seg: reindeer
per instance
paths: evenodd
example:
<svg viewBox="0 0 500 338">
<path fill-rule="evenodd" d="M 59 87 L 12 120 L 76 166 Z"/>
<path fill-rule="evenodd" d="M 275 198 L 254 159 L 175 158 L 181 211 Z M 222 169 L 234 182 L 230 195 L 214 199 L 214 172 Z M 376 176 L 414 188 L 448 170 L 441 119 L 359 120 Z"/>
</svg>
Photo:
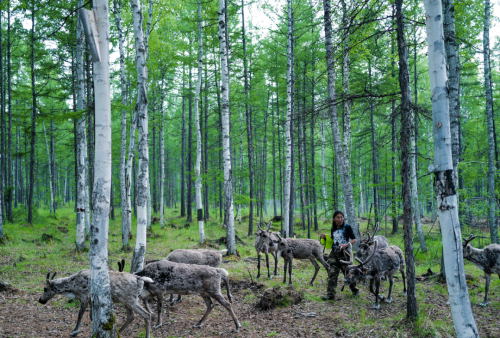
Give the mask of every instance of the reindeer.
<svg viewBox="0 0 500 338">
<path fill-rule="evenodd" d="M 468 243 L 477 237 L 476 235 L 471 235 L 462 243 L 463 249 L 463 257 L 471 262 L 479 268 L 484 271 L 485 281 L 486 279 L 485 288 L 485 294 L 484 299 L 480 306 L 484 307 L 488 305 L 488 296 L 491 278 L 491 274 L 498 274 L 500 279 L 500 244 L 491 244 L 481 249 L 474 248 Z"/>
<path fill-rule="evenodd" d="M 284 268 L 284 278 L 283 283 L 286 283 L 286 279 L 287 265 L 289 269 L 289 284 L 292 285 L 292 262 L 294 258 L 302 260 L 309 259 L 316 269 L 310 284 L 312 286 L 320 268 L 316 261 L 317 260 L 324 266 L 327 272 L 329 268 L 322 255 L 322 246 L 319 241 L 310 239 L 282 238 L 277 232 L 278 241 L 275 241 L 282 256 L 285 261 Z"/>
<path fill-rule="evenodd" d="M 143 288 L 154 282 L 149 277 L 141 277 L 131 274 L 122 272 L 110 271 L 109 273 L 111 290 L 111 296 L 114 303 L 123 303 L 127 312 L 127 319 L 119 331 L 121 334 L 133 320 L 135 312 L 145 319 L 146 326 L 146 337 L 150 338 L 150 313 L 139 305 L 139 299 L 141 295 L 145 295 Z M 44 292 L 39 299 L 39 303 L 45 304 L 53 297 L 58 294 L 78 299 L 81 304 L 75 329 L 71 332 L 70 336 L 75 337 L 79 332 L 80 323 L 85 312 L 90 299 L 90 269 L 85 269 L 65 278 L 54 279 L 56 273 L 54 273 L 50 279 L 50 271 L 46 277 L 46 284 L 44 288 Z M 119 264 L 120 270 L 124 269 Z"/>
<path fill-rule="evenodd" d="M 384 296 L 379 294 L 380 282 L 383 277 L 388 277 L 390 284 L 388 296 L 385 302 L 389 303 L 393 301 L 391 297 L 393 284 L 393 275 L 399 270 L 402 275 L 404 288 L 403 295 L 406 295 L 406 289 L 404 267 L 404 259 L 402 250 L 396 246 L 392 246 L 384 249 L 378 250 L 378 241 L 374 239 L 374 247 L 367 259 L 363 261 L 356 257 L 355 259 L 361 264 L 354 265 L 352 254 L 349 261 L 340 261 L 344 264 L 348 264 L 346 271 L 346 275 L 343 281 L 345 285 L 349 285 L 353 283 L 358 283 L 370 278 L 370 292 L 375 295 L 375 303 L 372 309 L 379 309 L 379 299 L 384 301 Z M 349 250 L 352 250 L 352 246 L 349 242 Z M 375 281 L 375 291 L 372 289 Z"/>
<path fill-rule="evenodd" d="M 368 237 L 360 239 L 359 248 L 356 253 L 356 257 L 362 260 L 366 260 L 372 250 L 375 239 L 378 243 L 378 250 L 382 250 L 390 246 L 386 237 L 379 235 L 377 236 L 378 231 L 380 230 L 380 226 L 377 221 L 374 231 L 374 233 L 371 237 L 369 232 L 362 234 L 361 237 L 364 237 L 366 233 Z M 358 227 L 359 229 L 359 222 Z"/>
<path fill-rule="evenodd" d="M 259 223 L 257 223 L 259 230 L 256 234 L 255 242 L 254 246 L 257 252 L 258 256 L 258 273 L 257 278 L 260 278 L 261 258 L 261 254 L 264 253 L 266 257 L 266 264 L 268 272 L 268 279 L 271 279 L 269 268 L 269 259 L 268 254 L 271 253 L 275 260 L 275 264 L 274 275 L 277 276 L 278 274 L 278 261 L 280 254 L 280 252 L 274 242 L 278 240 L 278 238 L 276 234 L 270 231 L 272 224 L 272 219 L 267 225 L 266 230 L 262 229 Z"/>
</svg>

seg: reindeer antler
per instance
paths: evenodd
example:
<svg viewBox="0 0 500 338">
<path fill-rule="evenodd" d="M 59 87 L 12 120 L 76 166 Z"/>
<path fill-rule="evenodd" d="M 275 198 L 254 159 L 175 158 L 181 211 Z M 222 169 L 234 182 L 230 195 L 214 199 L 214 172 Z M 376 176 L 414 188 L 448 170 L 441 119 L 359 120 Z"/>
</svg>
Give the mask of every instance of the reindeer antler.
<svg viewBox="0 0 500 338">
<path fill-rule="evenodd" d="M 380 229 L 380 225 L 379 222 L 377 222 L 375 228 L 373 236 L 372 235 L 371 240 L 372 242 L 374 238 L 377 234 Z"/>
<path fill-rule="evenodd" d="M 466 239 L 464 239 L 464 243 L 462 243 L 463 247 L 466 247 L 470 241 L 471 241 L 477 237 L 476 235 L 471 235 Z"/>
<path fill-rule="evenodd" d="M 355 259 L 361 264 L 359 265 L 364 265 L 369 263 L 373 258 L 376 252 L 378 244 L 378 242 L 376 239 L 374 242 L 374 247 L 371 254 L 370 255 L 365 261 L 362 261 L 356 257 Z"/>
<path fill-rule="evenodd" d="M 259 229 L 259 230 L 264 231 L 260 226 L 260 222 L 257 221 L 256 223 Z"/>
<path fill-rule="evenodd" d="M 272 225 L 272 219 L 267 225 L 267 230 L 271 230 L 270 229 Z"/>
<path fill-rule="evenodd" d="M 345 261 L 341 260 L 339 261 L 343 264 L 352 265 L 354 264 L 353 259 L 354 255 L 352 253 L 352 245 L 349 241 L 348 246 L 348 252 L 347 252 L 350 259 L 349 261 Z"/>
</svg>

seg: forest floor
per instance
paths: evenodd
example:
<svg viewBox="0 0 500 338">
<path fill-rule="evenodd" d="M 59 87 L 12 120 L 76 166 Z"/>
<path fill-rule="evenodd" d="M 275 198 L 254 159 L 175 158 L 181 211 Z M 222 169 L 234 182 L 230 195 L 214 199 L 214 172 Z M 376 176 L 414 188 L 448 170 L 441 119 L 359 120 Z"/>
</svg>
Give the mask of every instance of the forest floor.
<svg viewBox="0 0 500 338">
<path fill-rule="evenodd" d="M 255 337 L 455 337 L 446 287 L 434 278 L 421 277 L 429 269 L 439 272 L 441 246 L 438 225 L 424 224 L 428 253 L 421 253 L 415 240 L 419 318 L 412 322 L 406 319 L 406 297 L 402 296 L 403 285 L 400 278 L 396 279 L 392 304 L 382 303 L 379 311 L 372 310 L 374 297 L 368 293 L 368 286 L 361 286 L 361 297 L 353 298 L 348 288 L 338 294 L 335 302 L 324 302 L 320 299 L 326 290 L 326 272 L 322 267 L 313 287 L 308 285 L 314 271 L 310 262 L 294 260 L 293 281 L 295 287 L 304 294 L 304 299 L 300 304 L 264 311 L 256 307 L 259 297 L 265 289 L 282 284 L 283 261 L 278 262 L 281 275 L 268 280 L 264 262 L 260 280 L 256 280 L 257 270 L 256 254 L 253 246 L 254 236 L 247 237 L 248 220 L 244 219 L 241 225 L 237 225 L 237 235 L 244 243 L 237 243 L 240 260 L 226 259 L 222 265 L 230 274 L 234 310 L 242 326 L 238 334 L 231 332 L 235 325 L 226 310 L 218 304 L 208 318 L 204 328 L 192 328 L 205 312 L 204 301 L 198 296 L 185 296 L 183 302 L 172 307 L 163 305 L 163 327 L 152 330 L 152 337 L 209 337 L 214 336 Z M 34 226 L 28 226 L 22 221 L 5 225 L 5 231 L 11 239 L 0 247 L 0 279 L 16 288 L 16 292 L 0 292 L 0 337 L 68 337 L 76 322 L 79 304 L 69 303 L 65 297 L 57 296 L 43 306 L 37 301 L 43 291 L 45 276 L 48 271 L 57 271 L 59 277 L 66 276 L 88 267 L 88 253 L 76 253 L 74 249 L 75 225 L 72 209 L 64 208 L 57 211 L 57 217 L 40 212 L 36 214 Z M 165 229 L 161 230 L 158 224 L 153 224 L 153 231 L 148 237 L 146 259 L 163 259 L 171 251 L 178 248 L 199 248 L 197 222 L 186 226 L 185 218 L 180 218 L 177 210 L 167 210 Z M 484 278 L 482 272 L 466 261 L 470 299 L 481 337 L 500 337 L 500 281 L 493 277 L 490 289 L 490 303 L 486 308 L 479 307 L 484 295 Z M 128 269 L 132 253 L 121 251 L 121 220 L 118 216 L 110 225 L 109 240 L 109 260 L 111 269 L 117 269 L 116 262 L 125 257 Z M 208 246 L 223 249 L 224 245 L 217 244 L 217 240 L 226 234 L 216 218 L 206 224 L 205 230 Z M 145 337 L 144 322 L 137 317 L 122 337 Z M 87 310 L 82 322 L 80 337 L 90 337 L 91 325 Z M 331 220 L 321 219 L 318 232 L 312 232 L 311 238 L 318 238 L 320 234 L 328 231 Z M 390 243 L 403 248 L 402 229 L 397 235 L 386 234 Z M 125 318 L 124 306 L 116 305 L 118 323 L 122 323 Z M 307 233 L 297 222 L 296 231 L 299 238 L 305 238 Z M 465 233 L 482 234 L 481 229 L 465 229 Z M 381 292 L 386 295 L 388 283 L 382 282 Z M 312 312 L 317 315 L 310 317 L 303 315 Z M 360 220 L 364 229 L 367 220 Z M 380 234 L 385 234 L 384 222 Z M 270 265 L 274 266 L 274 259 L 270 257 Z M 155 310 L 156 304 L 150 304 Z"/>
</svg>

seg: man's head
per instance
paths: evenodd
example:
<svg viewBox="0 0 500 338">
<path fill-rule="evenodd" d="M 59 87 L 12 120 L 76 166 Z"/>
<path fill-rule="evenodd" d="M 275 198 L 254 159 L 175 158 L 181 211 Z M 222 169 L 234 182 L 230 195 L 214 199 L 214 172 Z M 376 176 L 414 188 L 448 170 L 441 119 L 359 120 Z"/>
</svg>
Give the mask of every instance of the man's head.
<svg viewBox="0 0 500 338">
<path fill-rule="evenodd" d="M 336 226 L 338 228 L 342 227 L 344 224 L 344 214 L 340 211 L 335 211 L 333 215 L 333 220 L 334 226 Z"/>
</svg>

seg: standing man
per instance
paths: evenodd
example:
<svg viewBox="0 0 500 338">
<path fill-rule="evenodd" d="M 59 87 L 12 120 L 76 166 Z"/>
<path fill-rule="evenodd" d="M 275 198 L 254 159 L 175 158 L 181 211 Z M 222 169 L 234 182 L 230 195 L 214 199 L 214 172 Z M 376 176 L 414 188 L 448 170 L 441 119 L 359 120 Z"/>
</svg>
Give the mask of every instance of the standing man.
<svg viewBox="0 0 500 338">
<path fill-rule="evenodd" d="M 349 242 L 353 245 L 357 242 L 351 226 L 345 223 L 344 218 L 344 214 L 340 211 L 336 211 L 333 215 L 333 219 L 331 231 L 331 237 L 333 241 L 332 249 L 329 256 L 328 263 L 329 267 L 328 276 L 328 280 L 327 295 L 322 297 L 323 300 L 334 300 L 336 294 L 337 280 L 341 269 L 344 274 L 346 266 L 341 263 L 340 260 L 349 261 L 348 253 L 345 251 L 348 247 Z M 348 285 L 355 296 L 359 295 L 359 290 L 355 284 Z M 326 239 L 325 233 L 320 237 Z"/>
</svg>

